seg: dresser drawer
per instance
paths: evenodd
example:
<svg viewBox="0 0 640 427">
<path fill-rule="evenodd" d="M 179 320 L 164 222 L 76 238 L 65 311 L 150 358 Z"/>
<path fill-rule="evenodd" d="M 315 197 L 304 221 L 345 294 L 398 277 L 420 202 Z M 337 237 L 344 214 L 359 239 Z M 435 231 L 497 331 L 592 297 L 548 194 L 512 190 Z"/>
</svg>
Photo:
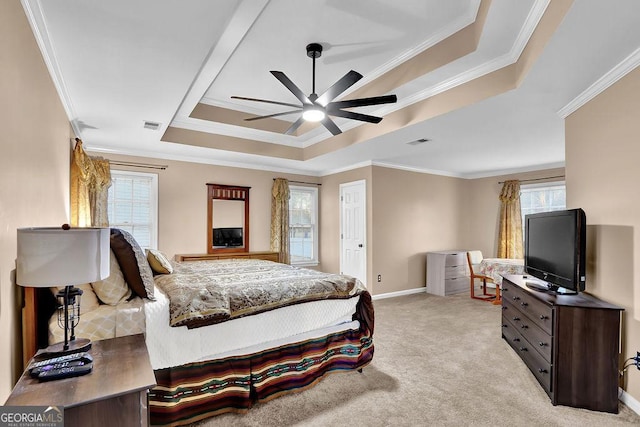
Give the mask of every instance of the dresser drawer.
<svg viewBox="0 0 640 427">
<path fill-rule="evenodd" d="M 503 281 L 502 290 L 502 296 L 503 300 L 507 300 L 512 304 L 516 306 L 537 325 L 546 332 L 551 335 L 553 331 L 553 308 L 543 302 L 536 299 L 517 286 L 511 284 L 507 281 Z"/>
<path fill-rule="evenodd" d="M 446 279 L 444 281 L 445 291 L 445 295 L 450 295 L 469 291 L 470 283 L 470 279 L 467 277 L 460 277 L 456 278 Z"/>
<path fill-rule="evenodd" d="M 522 359 L 548 394 L 551 392 L 551 382 L 552 364 L 545 360 L 524 337 L 516 326 L 507 319 L 503 313 L 502 324 L 502 331 L 503 337 Z"/>
<path fill-rule="evenodd" d="M 466 270 L 464 266 L 449 266 L 445 267 L 445 279 L 457 278 L 462 277 L 467 277 L 468 280 L 468 278 L 466 274 Z"/>
<path fill-rule="evenodd" d="M 460 266 L 464 267 L 467 263 L 466 254 L 466 252 L 453 252 L 446 255 L 445 264 L 446 267 L 456 266 Z"/>
<path fill-rule="evenodd" d="M 552 336 L 543 330 L 527 316 L 523 315 L 521 311 L 516 307 L 512 306 L 511 303 L 505 300 L 503 312 L 503 317 L 512 323 L 512 325 L 518 329 L 521 334 L 533 348 L 541 354 L 547 362 L 551 363 L 552 351 Z"/>
</svg>

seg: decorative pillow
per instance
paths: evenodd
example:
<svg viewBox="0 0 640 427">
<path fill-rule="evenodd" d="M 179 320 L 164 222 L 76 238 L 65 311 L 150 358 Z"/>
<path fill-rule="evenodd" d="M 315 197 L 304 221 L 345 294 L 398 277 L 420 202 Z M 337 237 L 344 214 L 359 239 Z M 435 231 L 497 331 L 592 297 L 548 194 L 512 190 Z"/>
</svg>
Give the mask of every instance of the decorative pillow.
<svg viewBox="0 0 640 427">
<path fill-rule="evenodd" d="M 131 290 L 126 282 L 116 257 L 113 251 L 110 252 L 110 273 L 108 277 L 100 281 L 93 282 L 92 287 L 98 297 L 104 304 L 115 305 L 128 299 L 131 295 Z"/>
<path fill-rule="evenodd" d="M 153 274 L 146 257 L 144 253 L 131 234 L 123 230 L 112 228 L 110 238 L 110 244 L 127 283 L 135 295 L 153 300 L 154 287 Z"/>
<path fill-rule="evenodd" d="M 146 249 L 147 259 L 151 268 L 154 273 L 161 274 L 171 274 L 173 271 L 173 267 L 166 257 L 163 253 L 157 250 L 151 249 Z"/>
</svg>

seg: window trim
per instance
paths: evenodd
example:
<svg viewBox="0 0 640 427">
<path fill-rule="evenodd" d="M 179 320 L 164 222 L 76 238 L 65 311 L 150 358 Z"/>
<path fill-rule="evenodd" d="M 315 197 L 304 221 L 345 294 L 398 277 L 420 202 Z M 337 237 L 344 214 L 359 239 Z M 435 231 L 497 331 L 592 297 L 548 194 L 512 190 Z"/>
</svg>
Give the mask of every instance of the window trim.
<svg viewBox="0 0 640 427">
<path fill-rule="evenodd" d="M 313 248 L 312 248 L 314 256 L 312 260 L 299 261 L 297 262 L 291 261 L 291 265 L 300 266 L 315 266 L 319 265 L 319 254 L 318 250 L 319 246 L 319 191 L 317 187 L 294 185 L 289 185 L 290 195 L 292 191 L 303 191 L 312 193 L 314 204 Z M 289 254 L 291 259 L 291 248 L 289 248 Z M 291 229 L 291 224 L 289 224 L 289 228 Z"/>
<path fill-rule="evenodd" d="M 114 175 L 127 176 L 141 176 L 151 178 L 150 205 L 151 229 L 150 238 L 150 249 L 158 249 L 158 230 L 159 226 L 158 221 L 158 173 L 128 171 L 126 170 L 110 169 L 112 180 Z M 110 221 L 110 227 L 111 225 L 111 219 Z"/>
</svg>

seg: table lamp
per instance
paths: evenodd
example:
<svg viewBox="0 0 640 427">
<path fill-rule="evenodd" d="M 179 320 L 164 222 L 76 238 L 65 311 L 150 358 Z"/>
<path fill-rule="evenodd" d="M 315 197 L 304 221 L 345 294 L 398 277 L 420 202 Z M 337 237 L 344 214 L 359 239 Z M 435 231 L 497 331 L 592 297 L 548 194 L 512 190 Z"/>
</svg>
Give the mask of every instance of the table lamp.
<svg viewBox="0 0 640 427">
<path fill-rule="evenodd" d="M 17 230 L 17 262 L 16 281 L 19 286 L 44 288 L 65 285 L 56 295 L 60 304 L 58 311 L 58 324 L 64 331 L 64 342 L 54 344 L 45 349 L 44 353 L 60 355 L 88 350 L 92 345 L 89 339 L 75 339 L 75 328 L 78 324 L 80 316 L 80 298 L 83 291 L 73 286 L 105 279 L 109 275 L 110 253 L 110 232 L 108 228 L 72 228 L 65 224 L 60 228 L 21 228 Z"/>
</svg>

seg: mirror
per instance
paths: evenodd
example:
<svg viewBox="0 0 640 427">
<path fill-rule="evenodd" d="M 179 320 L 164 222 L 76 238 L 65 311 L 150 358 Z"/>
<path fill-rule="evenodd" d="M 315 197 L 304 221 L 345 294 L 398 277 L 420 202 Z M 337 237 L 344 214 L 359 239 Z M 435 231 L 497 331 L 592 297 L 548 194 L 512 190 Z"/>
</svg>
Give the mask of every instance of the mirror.
<svg viewBox="0 0 640 427">
<path fill-rule="evenodd" d="M 249 252 L 249 187 L 233 186 L 209 183 L 207 196 L 208 216 L 207 232 L 208 240 L 207 253 L 234 252 Z"/>
</svg>

